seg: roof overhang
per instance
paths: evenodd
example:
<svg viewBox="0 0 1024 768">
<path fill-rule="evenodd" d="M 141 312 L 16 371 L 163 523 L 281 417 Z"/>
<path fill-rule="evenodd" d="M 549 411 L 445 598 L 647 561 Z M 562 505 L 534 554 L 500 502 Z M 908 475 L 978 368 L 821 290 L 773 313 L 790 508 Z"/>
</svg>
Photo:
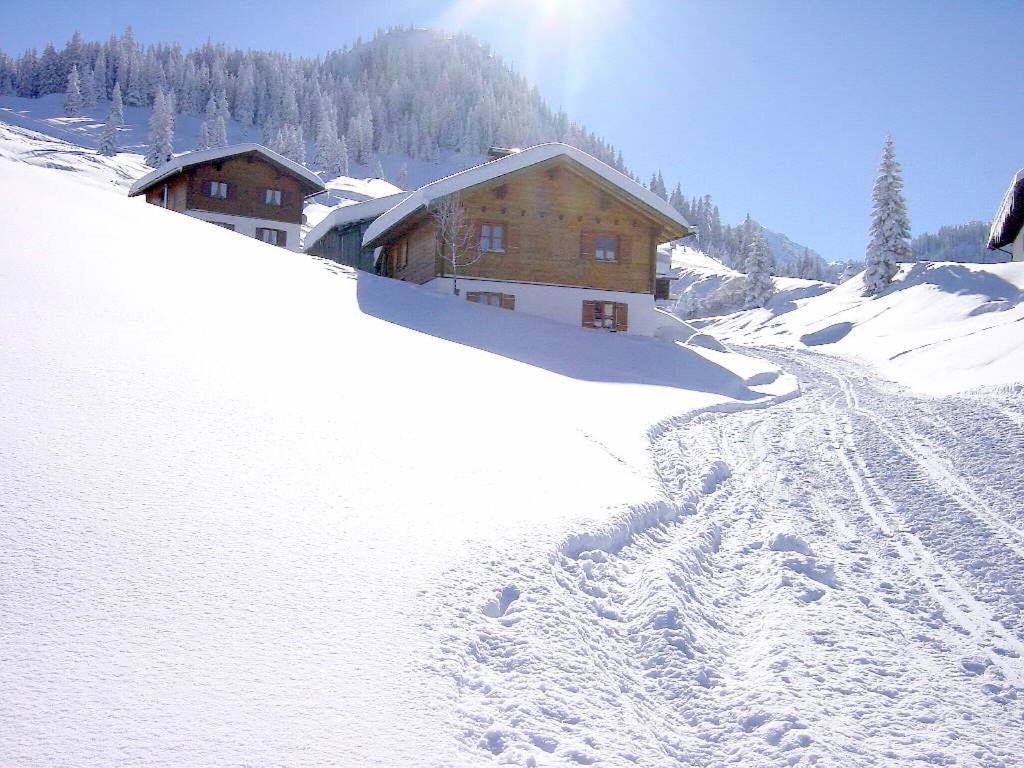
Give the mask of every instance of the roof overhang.
<svg viewBox="0 0 1024 768">
<path fill-rule="evenodd" d="M 332 229 L 349 225 L 373 220 L 402 201 L 409 193 L 401 192 L 389 196 L 337 206 L 326 214 L 318 223 L 309 230 L 304 239 L 304 247 L 308 249 L 321 239 Z"/>
<path fill-rule="evenodd" d="M 623 174 L 577 148 L 556 142 L 534 146 L 511 155 L 485 163 L 431 183 L 411 193 L 400 203 L 380 216 L 367 230 L 363 243 L 364 247 L 374 247 L 382 244 L 392 236 L 402 231 L 438 200 L 494 182 L 526 168 L 565 163 L 572 170 L 594 181 L 611 195 L 630 206 L 645 212 L 659 223 L 663 242 L 684 237 L 692 232 L 692 228 L 683 216 L 664 200 Z"/>
<path fill-rule="evenodd" d="M 1014 242 L 1024 226 L 1024 168 L 1013 177 L 990 227 L 988 245 L 989 249 L 999 249 Z"/>
<path fill-rule="evenodd" d="M 190 168 L 207 163 L 222 161 L 232 158 L 257 155 L 281 171 L 298 179 L 304 190 L 303 197 L 309 197 L 326 191 L 326 187 L 318 175 L 301 165 L 277 153 L 262 145 L 254 143 L 247 143 L 219 148 L 189 152 L 178 156 L 133 183 L 128 193 L 129 197 L 139 195 L 156 185 Z"/>
</svg>

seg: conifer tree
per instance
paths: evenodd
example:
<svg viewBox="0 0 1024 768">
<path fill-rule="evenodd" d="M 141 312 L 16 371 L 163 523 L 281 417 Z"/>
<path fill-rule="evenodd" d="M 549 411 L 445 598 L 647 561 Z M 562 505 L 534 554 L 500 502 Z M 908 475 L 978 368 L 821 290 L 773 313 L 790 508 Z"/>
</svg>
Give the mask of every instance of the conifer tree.
<svg viewBox="0 0 1024 768">
<path fill-rule="evenodd" d="M 123 125 L 124 121 L 124 108 L 119 81 L 114 83 L 111 99 L 112 105 L 112 112 L 116 118 L 118 126 Z"/>
<path fill-rule="evenodd" d="M 173 142 L 174 120 L 169 101 L 163 90 L 158 90 L 149 124 L 149 145 L 145 158 L 145 162 L 152 167 L 159 167 L 173 158 Z"/>
<path fill-rule="evenodd" d="M 773 285 L 771 276 L 772 266 L 771 255 L 759 228 L 751 238 L 748 246 L 745 265 L 746 275 L 744 286 L 744 302 L 746 310 L 765 306 L 773 291 Z"/>
<path fill-rule="evenodd" d="M 111 108 L 106 119 L 101 137 L 99 149 L 100 154 L 107 156 L 114 156 L 118 151 L 118 140 L 117 133 L 120 123 L 113 108 Z"/>
<path fill-rule="evenodd" d="M 395 183 L 399 188 L 404 190 L 407 189 L 409 181 L 409 172 L 407 163 L 403 161 L 399 169 Z"/>
<path fill-rule="evenodd" d="M 210 132 L 208 123 L 205 119 L 200 122 L 196 146 L 196 150 L 205 150 L 210 148 L 211 144 Z"/>
<path fill-rule="evenodd" d="M 215 121 L 211 141 L 211 146 L 217 148 L 226 147 L 228 144 L 227 133 L 227 129 L 224 117 L 219 114 Z"/>
<path fill-rule="evenodd" d="M 891 281 L 898 269 L 897 263 L 911 260 L 910 237 L 910 227 L 902 191 L 903 185 L 900 165 L 895 158 L 892 136 L 886 136 L 878 173 L 874 185 L 872 196 L 873 204 L 869 243 L 866 250 L 864 283 L 868 293 L 875 294 L 884 289 Z"/>
<path fill-rule="evenodd" d="M 338 159 L 339 163 L 338 168 L 338 172 L 340 175 L 347 176 L 349 175 L 349 150 L 346 138 L 343 134 L 340 139 L 338 151 Z"/>
<path fill-rule="evenodd" d="M 82 96 L 80 86 L 80 78 L 77 65 L 73 65 L 68 77 L 64 103 L 64 111 L 66 116 L 71 117 L 77 116 L 81 110 L 82 106 Z"/>
<path fill-rule="evenodd" d="M 381 179 L 385 179 L 383 167 L 381 161 L 379 157 L 376 157 L 374 163 L 374 171 L 373 169 L 374 178 Z"/>
</svg>

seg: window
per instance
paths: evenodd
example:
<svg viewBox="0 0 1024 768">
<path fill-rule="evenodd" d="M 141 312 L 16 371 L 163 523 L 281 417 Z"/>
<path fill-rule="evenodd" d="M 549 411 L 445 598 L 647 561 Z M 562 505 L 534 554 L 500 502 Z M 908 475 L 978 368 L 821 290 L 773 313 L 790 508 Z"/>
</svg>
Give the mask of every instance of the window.
<svg viewBox="0 0 1024 768">
<path fill-rule="evenodd" d="M 515 306 L 515 296 L 510 294 L 505 294 L 497 292 L 467 292 L 466 296 L 468 301 L 475 303 L 488 305 L 505 309 L 514 310 Z"/>
<path fill-rule="evenodd" d="M 623 332 L 627 330 L 627 319 L 628 305 L 622 302 L 596 301 L 582 301 L 582 323 L 584 327 L 605 329 L 606 330 Z"/>
<path fill-rule="evenodd" d="M 486 223 L 482 223 L 480 227 L 479 250 L 483 252 L 504 252 L 504 226 L 500 224 Z"/>
<path fill-rule="evenodd" d="M 218 181 L 210 181 L 208 184 L 208 196 L 215 198 L 226 199 L 228 196 L 228 185 L 226 182 Z"/>
<path fill-rule="evenodd" d="M 278 189 L 264 189 L 264 203 L 268 205 L 278 206 L 282 206 L 282 191 Z"/>
<path fill-rule="evenodd" d="M 616 261 L 616 238 L 607 236 L 601 236 L 595 236 L 595 251 L 594 255 L 596 260 L 601 261 L 612 262 Z"/>
<path fill-rule="evenodd" d="M 282 247 L 286 245 L 286 232 L 282 230 L 266 228 L 256 228 L 256 238 L 264 242 Z"/>
</svg>

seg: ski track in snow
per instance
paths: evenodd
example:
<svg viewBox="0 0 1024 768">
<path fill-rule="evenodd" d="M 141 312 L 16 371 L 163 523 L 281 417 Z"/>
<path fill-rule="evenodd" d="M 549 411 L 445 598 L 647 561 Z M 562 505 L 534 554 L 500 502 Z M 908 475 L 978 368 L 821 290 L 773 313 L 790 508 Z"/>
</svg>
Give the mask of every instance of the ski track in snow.
<svg viewBox="0 0 1024 768">
<path fill-rule="evenodd" d="M 853 362 L 815 353 L 761 348 L 753 351 L 800 378 L 804 396 L 764 410 L 702 414 L 652 431 L 651 454 L 665 509 L 633 509 L 635 534 L 613 546 L 579 552 L 571 548 L 531 558 L 511 548 L 484 564 L 494 580 L 481 586 L 452 575 L 447 632 L 437 667 L 455 680 L 453 725 L 472 764 L 693 766 L 912 765 L 1016 766 L 1024 763 L 1024 555 L 1023 392 L 1020 388 L 940 398 L 918 397 Z"/>
</svg>

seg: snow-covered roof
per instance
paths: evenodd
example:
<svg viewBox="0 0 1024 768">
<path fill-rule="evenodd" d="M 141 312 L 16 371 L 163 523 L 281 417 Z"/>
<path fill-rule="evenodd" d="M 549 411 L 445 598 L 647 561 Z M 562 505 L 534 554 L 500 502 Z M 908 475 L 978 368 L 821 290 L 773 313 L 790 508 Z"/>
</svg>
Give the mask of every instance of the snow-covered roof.
<svg viewBox="0 0 1024 768">
<path fill-rule="evenodd" d="M 204 163 L 253 152 L 263 155 L 270 162 L 281 167 L 302 180 L 315 189 L 314 194 L 325 191 L 325 185 L 318 175 L 299 164 L 257 143 L 244 143 L 224 147 L 195 151 L 176 156 L 172 160 L 137 180 L 131 187 L 128 194 L 132 196 L 140 194 L 150 187 L 187 168 Z"/>
<path fill-rule="evenodd" d="M 376 219 L 366 232 L 363 240 L 364 246 L 371 245 L 389 230 L 440 198 L 557 157 L 563 156 L 578 163 L 671 221 L 686 229 L 692 228 L 682 215 L 666 201 L 615 169 L 577 148 L 561 143 L 546 143 L 533 146 L 510 155 L 493 160 L 430 183 L 409 194 L 403 201 Z"/>
<path fill-rule="evenodd" d="M 333 228 L 343 226 L 347 224 L 375 219 L 383 213 L 396 206 L 410 193 L 406 192 L 401 192 L 381 198 L 372 199 L 361 202 L 347 201 L 333 208 L 312 226 L 304 239 L 304 247 L 308 248 L 314 244 Z"/>
<path fill-rule="evenodd" d="M 346 176 L 339 176 L 324 183 L 328 191 L 339 197 L 357 201 L 364 201 L 386 197 L 403 192 L 401 188 L 383 179 L 373 178 L 359 179 Z"/>
<path fill-rule="evenodd" d="M 999 208 L 991 223 L 988 242 L 988 248 L 993 249 L 1001 248 L 1014 242 L 1024 224 L 1024 168 L 1015 174 L 1002 200 Z"/>
</svg>

